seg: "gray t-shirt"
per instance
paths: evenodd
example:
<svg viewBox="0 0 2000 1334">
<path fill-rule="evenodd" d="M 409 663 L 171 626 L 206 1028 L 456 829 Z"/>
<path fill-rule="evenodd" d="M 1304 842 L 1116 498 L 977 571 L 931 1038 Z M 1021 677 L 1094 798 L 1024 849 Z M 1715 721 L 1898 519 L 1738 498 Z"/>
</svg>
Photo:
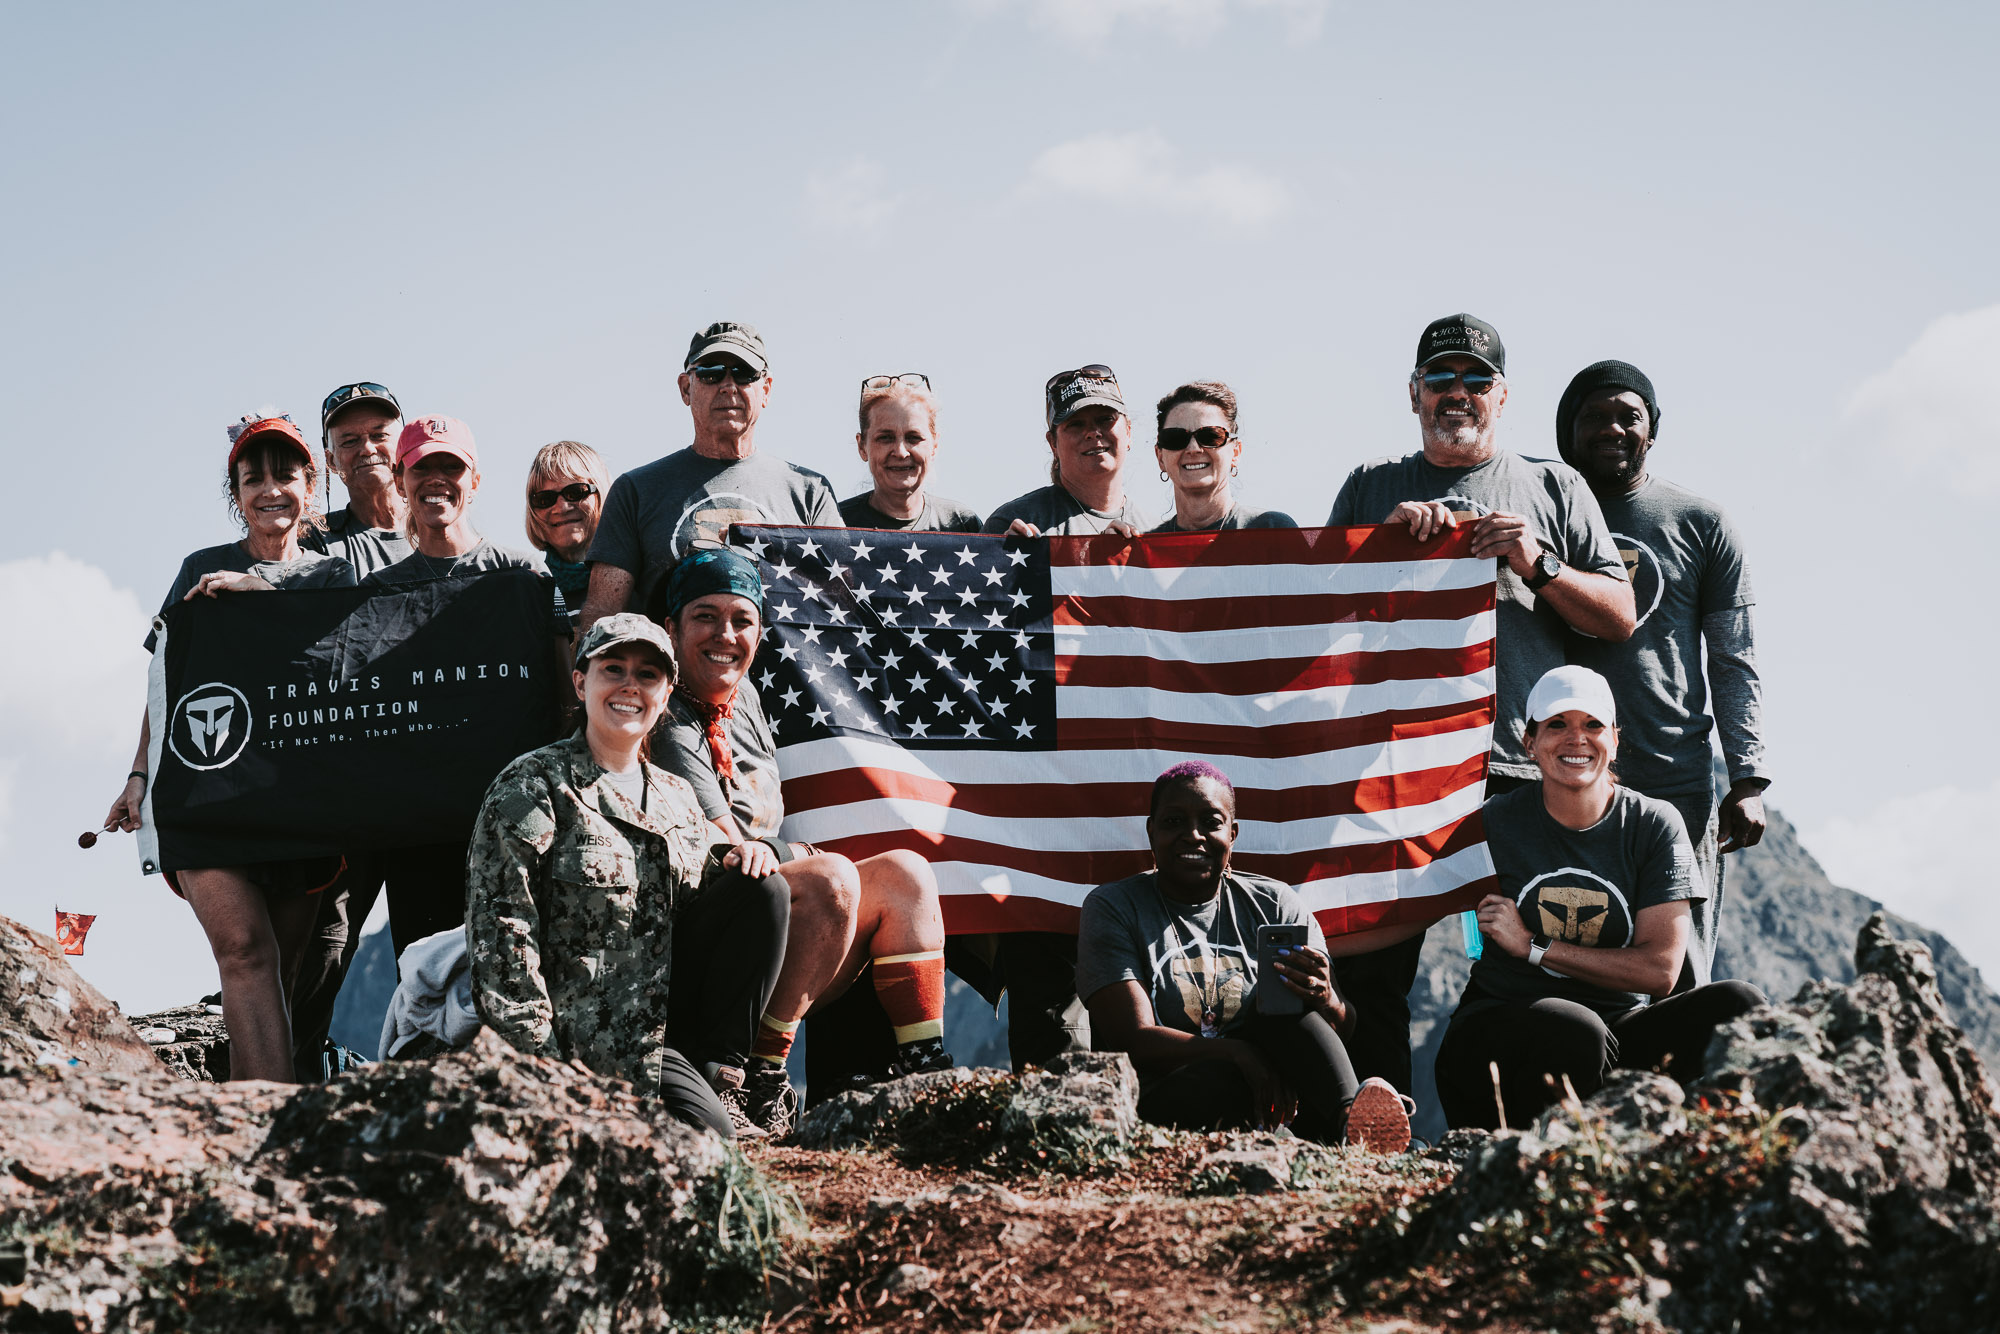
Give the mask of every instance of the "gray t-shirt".
<svg viewBox="0 0 2000 1334">
<path fill-rule="evenodd" d="M 1255 509 L 1238 504 L 1232 506 L 1219 523 L 1203 529 L 1188 529 L 1180 526 L 1175 515 L 1170 514 L 1164 521 L 1148 531 L 1156 533 L 1266 529 L 1296 529 L 1299 524 L 1289 515 L 1283 512 Z"/>
<path fill-rule="evenodd" d="M 1619 712 L 1620 739 L 1617 769 L 1623 783 L 1656 796 L 1681 796 L 1711 790 L 1711 722 L 1702 665 L 1704 628 L 1714 634 L 1709 666 L 1731 779 L 1762 775 L 1761 696 L 1747 611 L 1755 602 L 1738 534 L 1720 507 L 1669 482 L 1649 476 L 1629 495 L 1598 498 L 1634 588 L 1638 626 L 1630 640 L 1615 644 L 1571 631 L 1569 660 L 1595 669 L 1609 680 Z"/>
<path fill-rule="evenodd" d="M 362 523 L 354 514 L 351 505 L 327 515 L 324 533 L 314 533 L 310 539 L 314 549 L 348 560 L 359 578 L 365 578 L 377 570 L 407 558 L 413 549 L 405 536 L 397 530 L 373 528 Z"/>
<path fill-rule="evenodd" d="M 1462 515 L 1478 517 L 1497 511 L 1525 516 L 1541 544 L 1573 569 L 1627 577 L 1598 503 L 1581 476 L 1566 463 L 1526 458 L 1505 450 L 1473 468 L 1442 468 L 1431 463 L 1420 453 L 1371 461 L 1352 470 L 1335 499 L 1328 527 L 1381 524 L 1401 502 L 1442 500 Z M 1543 673 L 1564 663 L 1566 623 L 1528 589 L 1505 562 L 1498 562 L 1496 633 L 1497 707 L 1491 765 L 1494 772 L 1526 780 L 1538 775 L 1522 741 L 1527 695 Z"/>
<path fill-rule="evenodd" d="M 1223 1036 L 1252 1017 L 1257 970 L 1255 931 L 1260 924 L 1306 923 L 1310 946 L 1325 953 L 1323 933 L 1291 886 L 1258 875 L 1230 870 L 1215 898 L 1199 905 L 1175 901 L 1157 887 L 1157 871 L 1148 871 L 1093 889 L 1082 906 L 1077 944 L 1076 984 L 1078 996 L 1086 1000 L 1103 987 L 1134 980 L 1148 993 L 1158 1025 L 1198 1035 Z"/>
<path fill-rule="evenodd" d="M 636 581 L 627 609 L 651 612 L 654 592 L 694 542 L 720 543 L 732 523 L 843 527 L 830 483 L 818 473 L 761 453 L 734 460 L 706 458 L 688 447 L 619 476 L 611 488 L 587 559 L 628 571 Z"/>
<path fill-rule="evenodd" d="M 1707 897 L 1681 818 L 1671 803 L 1620 786 L 1606 815 L 1589 829 L 1571 830 L 1557 823 L 1545 809 L 1540 782 L 1486 800 L 1482 816 L 1502 895 L 1515 900 L 1529 932 L 1592 948 L 1622 948 L 1631 944 L 1638 912 L 1657 905 Z M 1648 1002 L 1646 996 L 1612 990 L 1560 975 L 1489 946 L 1473 966 L 1469 986 L 1495 1000 L 1525 1002 L 1548 997 L 1573 1000 L 1610 1016 Z"/>
<path fill-rule="evenodd" d="M 203 575 L 215 572 L 242 572 L 261 578 L 279 589 L 289 591 L 318 588 L 351 587 L 357 583 L 354 569 L 346 560 L 303 549 L 297 559 L 287 562 L 257 562 L 238 541 L 198 550 L 185 558 L 160 609 L 160 616 L 182 601 Z M 148 653 L 155 650 L 158 630 L 150 628 L 143 642 Z"/>
<path fill-rule="evenodd" d="M 692 786 L 704 815 L 712 820 L 730 815 L 748 840 L 777 836 L 785 813 L 773 738 L 757 692 L 747 680 L 739 683 L 731 716 L 725 726 L 736 779 L 726 785 L 716 771 L 703 721 L 688 700 L 677 690 L 670 698 L 668 709 L 653 733 L 653 762 Z"/>
<path fill-rule="evenodd" d="M 456 557 L 431 557 L 413 549 L 409 556 L 368 576 L 364 583 L 375 586 L 402 586 L 499 570 L 521 568 L 546 574 L 546 567 L 539 553 L 525 552 L 499 546 L 482 537 L 472 549 Z M 556 595 L 560 610 L 561 595 L 558 589 Z"/>
<path fill-rule="evenodd" d="M 1014 519 L 1022 519 L 1048 536 L 1093 535 L 1105 532 L 1112 521 L 1125 522 L 1141 532 L 1148 531 L 1156 521 L 1128 494 L 1118 510 L 1109 512 L 1090 509 L 1059 485 L 1052 484 L 1030 492 L 1002 505 L 986 519 L 983 531 L 989 534 L 1004 533 Z"/>
<path fill-rule="evenodd" d="M 841 501 L 838 508 L 843 523 L 848 527 L 900 531 L 936 531 L 975 534 L 981 531 L 981 518 L 976 512 L 958 502 L 926 492 L 922 509 L 914 519 L 904 520 L 884 514 L 872 505 L 872 491 Z"/>
</svg>

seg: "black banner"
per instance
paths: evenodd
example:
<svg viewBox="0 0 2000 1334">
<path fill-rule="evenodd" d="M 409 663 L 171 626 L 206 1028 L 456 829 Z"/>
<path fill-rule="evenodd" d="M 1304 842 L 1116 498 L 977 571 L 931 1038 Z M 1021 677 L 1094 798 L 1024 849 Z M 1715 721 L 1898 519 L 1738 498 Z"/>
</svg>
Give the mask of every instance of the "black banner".
<svg viewBox="0 0 2000 1334">
<path fill-rule="evenodd" d="M 229 594 L 179 604 L 168 612 L 150 680 L 151 773 L 146 824 L 157 843 L 141 849 L 148 871 L 220 866 L 466 839 L 491 779 L 512 759 L 555 738 L 569 687 L 553 609 L 552 580 L 527 570 L 508 570 L 405 587 Z"/>
</svg>

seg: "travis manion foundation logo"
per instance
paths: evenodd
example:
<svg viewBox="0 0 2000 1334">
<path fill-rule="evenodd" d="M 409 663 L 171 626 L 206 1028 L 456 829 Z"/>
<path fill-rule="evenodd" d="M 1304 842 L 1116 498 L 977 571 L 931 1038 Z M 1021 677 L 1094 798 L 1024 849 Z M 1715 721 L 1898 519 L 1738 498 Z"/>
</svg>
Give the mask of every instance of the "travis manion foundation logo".
<svg viewBox="0 0 2000 1334">
<path fill-rule="evenodd" d="M 212 770 L 226 767 L 240 757 L 251 736 L 253 721 L 247 699 L 238 688 L 222 682 L 208 682 L 186 693 L 174 707 L 168 719 L 168 743 L 174 755 L 190 770 Z"/>
</svg>

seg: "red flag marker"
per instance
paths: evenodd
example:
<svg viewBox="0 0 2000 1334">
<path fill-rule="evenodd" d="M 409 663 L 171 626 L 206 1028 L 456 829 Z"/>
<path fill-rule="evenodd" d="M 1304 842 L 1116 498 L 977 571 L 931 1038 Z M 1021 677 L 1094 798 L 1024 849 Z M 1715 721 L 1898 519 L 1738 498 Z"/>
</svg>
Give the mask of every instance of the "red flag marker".
<svg viewBox="0 0 2000 1334">
<path fill-rule="evenodd" d="M 56 909 L 56 938 L 66 955 L 81 956 L 84 952 L 85 937 L 96 919 L 95 915 L 70 912 Z"/>
</svg>

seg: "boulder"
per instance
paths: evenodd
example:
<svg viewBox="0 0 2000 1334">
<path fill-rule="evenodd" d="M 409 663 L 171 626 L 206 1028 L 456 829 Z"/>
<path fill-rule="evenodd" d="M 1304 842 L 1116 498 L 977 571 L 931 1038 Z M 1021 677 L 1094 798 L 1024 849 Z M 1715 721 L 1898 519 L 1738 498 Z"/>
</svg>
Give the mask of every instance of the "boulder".
<svg viewBox="0 0 2000 1334">
<path fill-rule="evenodd" d="M 217 1083 L 229 1081 L 229 1043 L 218 994 L 199 1002 L 133 1018 L 133 1025 L 149 1043 L 157 1060 L 181 1078 Z"/>
<path fill-rule="evenodd" d="M 785 1276 L 780 1248 L 798 1232 L 797 1207 L 713 1136 L 670 1120 L 624 1085 L 570 1064 L 522 1055 L 486 1031 L 468 1051 L 434 1061 L 376 1065 L 320 1085 L 210 1084 L 177 1079 L 164 1070 L 100 1075 L 32 1066 L 0 1073 L 0 1235 L 25 1244 L 19 1282 L 0 1289 L 7 1325 L 54 1329 L 651 1330 L 701 1318 L 740 1318 L 764 1307 L 767 1281 Z"/>
<path fill-rule="evenodd" d="M 114 1005 L 72 969 L 54 939 L 0 916 L 0 1071 L 36 1064 L 105 1072 L 140 1073 L 158 1069 L 150 1048 Z"/>
</svg>

